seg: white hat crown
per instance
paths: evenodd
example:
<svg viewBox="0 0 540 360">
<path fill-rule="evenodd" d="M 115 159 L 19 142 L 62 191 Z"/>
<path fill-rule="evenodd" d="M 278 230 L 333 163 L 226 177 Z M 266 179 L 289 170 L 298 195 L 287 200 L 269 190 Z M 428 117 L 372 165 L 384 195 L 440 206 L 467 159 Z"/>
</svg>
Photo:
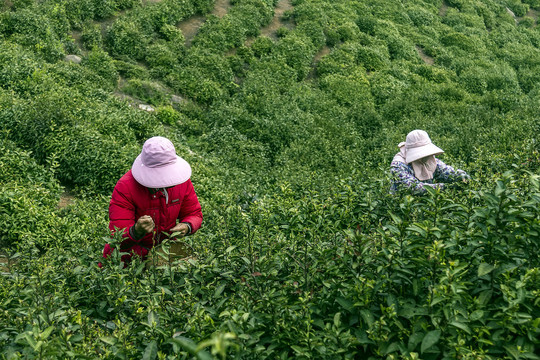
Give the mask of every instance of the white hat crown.
<svg viewBox="0 0 540 360">
<path fill-rule="evenodd" d="M 426 131 L 422 130 L 413 130 L 407 135 L 405 143 L 405 155 L 406 163 L 408 164 L 419 159 L 427 156 L 436 155 L 443 153 L 444 151 L 438 147 L 433 144 L 429 136 Z"/>
<path fill-rule="evenodd" d="M 407 136 L 405 145 L 407 149 L 414 148 L 415 148 L 428 145 L 432 143 L 432 142 L 429 136 L 426 131 L 420 130 L 412 130 Z"/>
</svg>

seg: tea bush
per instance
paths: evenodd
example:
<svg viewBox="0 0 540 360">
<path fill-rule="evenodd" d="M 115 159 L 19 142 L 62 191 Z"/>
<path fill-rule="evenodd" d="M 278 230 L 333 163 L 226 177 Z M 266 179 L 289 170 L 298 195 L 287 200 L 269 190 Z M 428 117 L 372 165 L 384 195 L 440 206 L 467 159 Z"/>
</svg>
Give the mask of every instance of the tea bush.
<svg viewBox="0 0 540 360">
<path fill-rule="evenodd" d="M 100 26 L 96 24 L 88 22 L 84 25 L 82 29 L 81 36 L 81 40 L 83 44 L 86 49 L 91 49 L 95 47 L 101 47 L 103 43 L 102 35 Z"/>
<path fill-rule="evenodd" d="M 169 99 L 167 92 L 163 87 L 156 83 L 150 81 L 135 79 L 131 79 L 122 87 L 122 91 L 126 94 L 133 96 L 145 102 L 149 103 L 153 105 L 161 105 L 166 103 Z"/>
<path fill-rule="evenodd" d="M 37 164 L 29 152 L 23 151 L 10 141 L 3 138 L 0 141 L 0 167 L 4 170 L 0 176 L 2 185 L 0 208 L 2 223 L 2 230 L 0 236 L 2 247 L 7 248 L 13 247 L 20 241 L 27 239 L 35 230 L 43 228 L 46 223 L 43 219 L 43 215 L 55 208 L 60 189 L 58 182 L 54 178 L 54 173 Z M 54 159 L 50 159 L 52 165 L 57 166 Z"/>
<path fill-rule="evenodd" d="M 100 76 L 104 78 L 104 80 L 111 84 L 111 88 L 115 88 L 119 78 L 113 59 L 107 53 L 102 50 L 98 48 L 93 48 L 82 60 L 81 65 L 89 67 L 93 72 Z"/>
<path fill-rule="evenodd" d="M 144 55 L 144 50 L 149 42 L 148 36 L 146 36 L 136 24 L 132 22 L 118 20 L 109 28 L 106 37 L 107 45 L 112 55 L 117 57 L 120 56 L 124 56 L 138 60 L 142 60 Z"/>
<path fill-rule="evenodd" d="M 269 359 L 284 358 L 446 359 L 463 358 L 502 359 L 538 359 L 540 331 L 538 253 L 539 213 L 538 78 L 540 36 L 535 28 L 517 25 L 505 8 L 524 10 L 535 2 L 473 0 L 389 2 L 293 0 L 280 30 L 266 37 L 257 35 L 272 20 L 277 0 L 233 0 L 222 17 L 210 16 L 215 1 L 167 0 L 158 2 L 108 1 L 23 1 L 6 2 L 0 13 L 0 224 L 0 358 L 140 358 L 147 359 L 208 358 Z M 125 267 L 118 252 L 103 260 L 102 245 L 121 241 L 107 232 L 107 204 L 116 180 L 129 169 L 143 142 L 155 134 L 169 137 L 194 170 L 192 178 L 206 219 L 199 232 L 183 240 L 193 249 L 193 258 L 157 266 L 152 260 L 135 259 Z M 471 174 L 470 182 L 416 196 L 403 192 L 390 195 L 389 162 L 408 132 L 416 128 L 428 130 L 434 142 L 446 151 L 440 159 Z M 207 20 L 188 45 L 177 25 L 197 13 Z M 157 106 L 151 114 L 132 107 L 123 99 L 127 94 Z M 82 65 L 58 60 L 67 51 L 83 55 Z M 78 199 L 57 205 L 65 187 Z"/>
</svg>

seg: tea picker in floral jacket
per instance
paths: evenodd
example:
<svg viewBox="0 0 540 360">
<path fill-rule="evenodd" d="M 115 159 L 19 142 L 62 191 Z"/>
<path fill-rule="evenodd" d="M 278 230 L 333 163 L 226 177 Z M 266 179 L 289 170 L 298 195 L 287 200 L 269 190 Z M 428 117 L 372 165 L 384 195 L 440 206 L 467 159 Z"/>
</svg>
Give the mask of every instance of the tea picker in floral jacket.
<svg viewBox="0 0 540 360">
<path fill-rule="evenodd" d="M 391 192 L 394 193 L 398 190 L 403 189 L 407 189 L 416 194 L 424 193 L 426 187 L 438 189 L 445 189 L 446 183 L 461 182 L 467 182 L 470 178 L 466 172 L 447 165 L 435 156 L 443 153 L 445 151 L 434 145 L 426 132 L 422 130 L 414 130 L 407 135 L 406 141 L 399 144 L 400 151 L 394 157 L 391 163 L 391 174 L 393 179 L 392 183 Z"/>
<path fill-rule="evenodd" d="M 130 254 L 122 256 L 123 261 L 128 261 L 134 253 L 144 258 L 153 246 L 161 243 L 169 234 L 176 233 L 180 236 L 192 234 L 200 228 L 203 218 L 200 204 L 190 180 L 191 174 L 191 167 L 185 160 L 176 155 L 175 148 L 171 141 L 163 137 L 152 137 L 145 142 L 141 153 L 135 160 L 131 169 L 116 183 L 109 206 L 109 229 L 113 232 L 122 231 L 123 240 L 120 246 L 120 250 Z M 108 257 L 114 249 L 106 243 L 103 253 L 103 257 Z"/>
</svg>

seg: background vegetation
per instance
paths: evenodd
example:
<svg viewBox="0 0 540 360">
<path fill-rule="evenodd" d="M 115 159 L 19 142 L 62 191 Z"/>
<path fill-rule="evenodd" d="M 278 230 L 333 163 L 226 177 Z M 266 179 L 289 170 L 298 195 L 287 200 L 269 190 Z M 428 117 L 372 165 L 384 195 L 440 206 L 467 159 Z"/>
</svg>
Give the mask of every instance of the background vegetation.
<svg viewBox="0 0 540 360">
<path fill-rule="evenodd" d="M 540 195 L 539 180 L 540 36 L 537 0 L 366 1 L 328 0 L 108 0 L 10 0 L 0 7 L 0 340 L 1 358 L 97 358 L 116 359 L 237 358 L 540 359 Z M 110 241 L 106 206 L 116 180 L 130 167 L 145 139 L 157 135 L 169 137 L 194 170 L 193 181 L 205 214 L 204 228 L 186 241 L 194 248 L 194 259 L 147 270 L 140 261 L 124 268 L 116 256 L 97 268 L 104 242 Z M 436 144 L 447 151 L 442 160 L 471 173 L 471 185 L 418 197 L 389 194 L 388 166 L 401 140 L 413 129 L 427 129 Z M 150 104 L 155 111 L 142 111 L 139 104 Z M 81 61 L 66 61 L 66 55 L 77 55 Z"/>
</svg>

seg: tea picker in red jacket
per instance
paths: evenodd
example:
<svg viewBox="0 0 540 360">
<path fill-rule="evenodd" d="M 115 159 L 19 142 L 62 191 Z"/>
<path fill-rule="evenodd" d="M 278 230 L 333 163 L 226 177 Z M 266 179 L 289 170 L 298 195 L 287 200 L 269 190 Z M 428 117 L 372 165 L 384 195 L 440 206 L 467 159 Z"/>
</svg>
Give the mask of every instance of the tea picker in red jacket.
<svg viewBox="0 0 540 360">
<path fill-rule="evenodd" d="M 109 229 L 113 232 L 122 231 L 123 240 L 120 246 L 120 250 L 130 254 L 122 256 L 122 261 L 129 261 L 132 255 L 136 254 L 144 258 L 152 247 L 160 243 L 172 233 L 177 233 L 181 236 L 193 234 L 200 228 L 203 218 L 200 205 L 190 178 L 191 174 L 191 167 L 185 160 L 176 155 L 175 148 L 171 141 L 163 137 L 152 137 L 145 142 L 141 153 L 135 160 L 131 169 L 116 183 L 109 206 Z M 106 244 L 102 255 L 106 257 L 112 253 L 113 249 L 110 245 Z"/>
</svg>

